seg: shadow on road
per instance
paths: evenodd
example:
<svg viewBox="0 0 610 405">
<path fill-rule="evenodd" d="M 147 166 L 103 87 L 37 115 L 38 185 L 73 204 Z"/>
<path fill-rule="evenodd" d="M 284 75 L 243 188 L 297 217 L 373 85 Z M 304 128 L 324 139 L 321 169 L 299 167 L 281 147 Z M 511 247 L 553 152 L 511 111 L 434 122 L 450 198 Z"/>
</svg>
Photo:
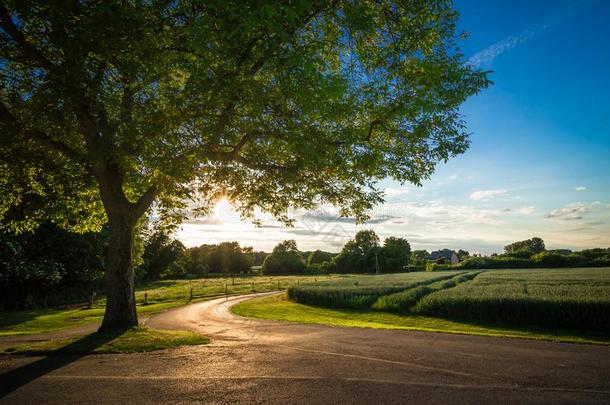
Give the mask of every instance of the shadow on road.
<svg viewBox="0 0 610 405">
<path fill-rule="evenodd" d="M 0 375 L 0 399 L 1 399 L 23 386 L 31 382 L 44 375 L 61 368 L 91 353 L 97 348 L 120 336 L 124 332 L 108 333 L 101 333 L 97 332 L 83 337 L 52 352 L 43 358 L 15 369 L 11 370 Z M 34 351 L 28 354 L 37 354 Z"/>
</svg>

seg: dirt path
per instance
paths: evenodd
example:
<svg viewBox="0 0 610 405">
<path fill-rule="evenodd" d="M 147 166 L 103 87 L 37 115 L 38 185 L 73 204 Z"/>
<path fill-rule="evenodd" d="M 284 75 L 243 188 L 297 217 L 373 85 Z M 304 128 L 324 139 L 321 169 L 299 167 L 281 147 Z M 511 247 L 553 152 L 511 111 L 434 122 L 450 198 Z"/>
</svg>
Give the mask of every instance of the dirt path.
<svg viewBox="0 0 610 405">
<path fill-rule="evenodd" d="M 39 358 L 0 355 L 0 384 L 22 378 L 21 385 L 1 399 L 7 403 L 39 402 L 44 403 L 178 403 L 193 402 L 216 403 L 423 403 L 579 403 L 610 403 L 610 347 L 434 333 L 331 327 L 240 318 L 230 312 L 230 306 L 250 297 L 244 296 L 197 303 L 152 316 L 145 324 L 157 328 L 181 328 L 195 330 L 212 337 L 213 344 L 142 354 L 116 355 L 92 355 L 66 361 L 60 356 Z"/>
</svg>

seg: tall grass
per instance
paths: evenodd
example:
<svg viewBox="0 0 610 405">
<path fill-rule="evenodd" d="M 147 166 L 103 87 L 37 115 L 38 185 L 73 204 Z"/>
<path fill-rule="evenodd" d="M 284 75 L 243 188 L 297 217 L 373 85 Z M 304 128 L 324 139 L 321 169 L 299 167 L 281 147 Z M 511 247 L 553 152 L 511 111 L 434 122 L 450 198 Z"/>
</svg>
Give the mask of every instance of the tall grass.
<svg viewBox="0 0 610 405">
<path fill-rule="evenodd" d="M 288 289 L 288 297 L 293 301 L 304 304 L 340 308 L 351 308 L 362 309 L 369 308 L 382 296 L 453 277 L 460 272 L 451 272 L 423 273 L 412 273 L 358 276 L 313 284 L 294 286 Z"/>
<path fill-rule="evenodd" d="M 558 328 L 573 328 L 587 330 L 610 331 L 610 269 L 578 269 L 499 271 L 484 272 L 471 282 L 462 284 L 454 288 L 437 291 L 422 298 L 412 309 L 417 313 L 448 318 L 485 321 Z"/>
<path fill-rule="evenodd" d="M 481 272 L 470 272 L 472 273 L 459 274 L 448 279 L 437 281 L 427 285 L 423 285 L 408 289 L 397 293 L 380 296 L 372 306 L 372 308 L 383 311 L 399 313 L 403 312 L 407 312 L 423 297 L 434 292 L 455 287 L 456 285 L 470 280 L 477 276 Z"/>
</svg>

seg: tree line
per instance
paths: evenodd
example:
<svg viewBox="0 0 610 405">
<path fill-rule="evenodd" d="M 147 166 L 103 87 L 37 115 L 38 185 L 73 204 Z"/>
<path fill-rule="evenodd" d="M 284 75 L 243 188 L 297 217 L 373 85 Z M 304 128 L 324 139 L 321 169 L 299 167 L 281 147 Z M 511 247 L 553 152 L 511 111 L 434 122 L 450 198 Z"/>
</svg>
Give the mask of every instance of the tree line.
<svg viewBox="0 0 610 405">
<path fill-rule="evenodd" d="M 428 260 L 430 253 L 425 250 L 412 250 L 406 238 L 388 237 L 382 242 L 373 230 L 360 231 L 344 245 L 339 254 L 320 250 L 300 251 L 295 240 L 281 241 L 271 252 L 257 251 L 233 241 L 188 248 L 164 230 L 146 226 L 141 231 L 135 241 L 134 256 L 136 284 L 143 284 L 163 279 L 196 278 L 217 275 L 248 275 L 254 273 L 269 274 L 376 273 L 389 273 L 407 271 L 440 270 L 450 268 L 466 268 L 479 269 L 610 266 L 610 248 L 585 249 L 575 252 L 565 249 L 548 250 L 542 239 L 537 237 L 512 243 L 504 247 L 504 253 L 485 256 L 470 253 L 461 249 L 457 251 L 461 263 L 453 266 L 430 264 Z M 5 309 L 55 306 L 70 303 L 84 302 L 92 292 L 105 293 L 104 272 L 108 246 L 108 229 L 80 234 L 64 230 L 52 224 L 44 224 L 35 231 L 16 234 L 0 233 L 0 305 Z"/>
</svg>

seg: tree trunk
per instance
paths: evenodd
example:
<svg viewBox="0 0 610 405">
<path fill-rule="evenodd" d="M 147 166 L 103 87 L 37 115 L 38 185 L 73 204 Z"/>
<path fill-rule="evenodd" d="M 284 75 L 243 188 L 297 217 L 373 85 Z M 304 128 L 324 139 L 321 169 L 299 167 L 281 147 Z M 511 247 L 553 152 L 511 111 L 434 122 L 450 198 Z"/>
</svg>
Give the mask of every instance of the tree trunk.
<svg viewBox="0 0 610 405">
<path fill-rule="evenodd" d="M 110 231 L 106 265 L 107 289 L 107 296 L 106 309 L 100 331 L 118 331 L 125 330 L 138 325 L 137 313 L 135 303 L 133 258 L 135 227 L 135 218 L 127 213 L 119 215 L 109 215 Z"/>
</svg>

